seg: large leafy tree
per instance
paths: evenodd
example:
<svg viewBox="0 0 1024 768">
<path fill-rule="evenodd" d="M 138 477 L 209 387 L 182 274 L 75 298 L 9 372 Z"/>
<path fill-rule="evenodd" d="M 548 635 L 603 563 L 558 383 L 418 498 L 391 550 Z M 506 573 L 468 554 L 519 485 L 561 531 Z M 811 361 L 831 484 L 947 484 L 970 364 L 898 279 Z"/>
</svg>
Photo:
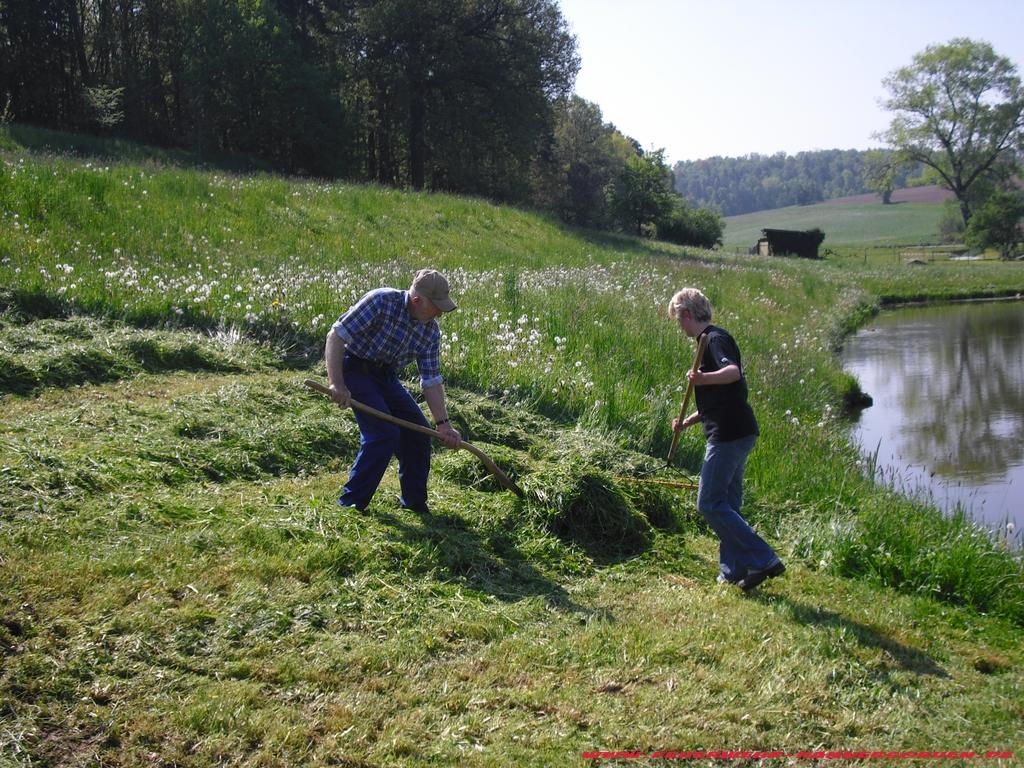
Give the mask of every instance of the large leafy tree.
<svg viewBox="0 0 1024 768">
<path fill-rule="evenodd" d="M 599 106 L 578 96 L 557 101 L 555 109 L 556 116 L 551 145 L 538 159 L 535 202 L 541 207 L 556 212 L 563 221 L 580 226 L 600 228 L 609 225 L 608 203 L 605 190 L 632 157 L 637 155 L 635 143 L 604 120 Z"/>
<path fill-rule="evenodd" d="M 656 224 L 670 215 L 678 195 L 674 192 L 672 174 L 665 162 L 663 148 L 654 152 L 630 157 L 608 189 L 610 208 L 617 223 L 626 231 L 630 231 L 642 236 L 644 225 Z"/>
<path fill-rule="evenodd" d="M 889 204 L 894 190 L 896 171 L 899 160 L 898 156 L 893 153 L 879 150 L 869 150 L 864 155 L 864 167 L 863 174 L 865 186 L 880 195 L 884 204 Z"/>
<path fill-rule="evenodd" d="M 998 55 L 988 43 L 958 37 L 946 44 L 930 46 L 913 58 L 913 63 L 890 74 L 883 82 L 891 95 L 884 105 L 895 114 L 889 128 L 881 136 L 908 160 L 922 163 L 934 172 L 940 184 L 955 194 L 965 224 L 970 220 L 977 190 L 995 177 L 1008 175 L 1015 164 L 1024 139 L 1024 92 L 1014 64 L 1008 59 Z"/>
<path fill-rule="evenodd" d="M 690 245 L 708 249 L 721 246 L 725 227 L 724 221 L 716 211 L 706 208 L 690 208 L 680 196 L 674 199 L 672 210 L 662 219 L 657 222 L 657 233 L 658 239 L 684 245 Z"/>
<path fill-rule="evenodd" d="M 988 198 L 971 219 L 964 233 L 964 241 L 968 246 L 981 250 L 991 247 L 998 249 L 1003 260 L 1013 258 L 1018 245 L 1024 238 L 1019 224 L 1024 216 L 1024 200 L 1019 193 L 1008 191 L 997 191 Z"/>
</svg>

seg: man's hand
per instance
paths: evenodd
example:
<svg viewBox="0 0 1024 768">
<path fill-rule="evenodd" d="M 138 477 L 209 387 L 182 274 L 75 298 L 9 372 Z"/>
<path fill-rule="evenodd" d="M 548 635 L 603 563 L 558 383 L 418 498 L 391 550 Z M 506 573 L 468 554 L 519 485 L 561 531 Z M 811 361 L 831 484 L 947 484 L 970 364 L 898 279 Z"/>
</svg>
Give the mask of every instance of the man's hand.
<svg viewBox="0 0 1024 768">
<path fill-rule="evenodd" d="M 457 448 L 461 441 L 461 436 L 459 432 L 452 427 L 449 423 L 445 423 L 437 428 L 437 431 L 440 435 L 442 440 L 446 446 L 453 448 Z"/>
<path fill-rule="evenodd" d="M 351 392 L 343 385 L 338 385 L 330 384 L 331 399 L 341 408 L 346 408 L 351 407 Z"/>
</svg>

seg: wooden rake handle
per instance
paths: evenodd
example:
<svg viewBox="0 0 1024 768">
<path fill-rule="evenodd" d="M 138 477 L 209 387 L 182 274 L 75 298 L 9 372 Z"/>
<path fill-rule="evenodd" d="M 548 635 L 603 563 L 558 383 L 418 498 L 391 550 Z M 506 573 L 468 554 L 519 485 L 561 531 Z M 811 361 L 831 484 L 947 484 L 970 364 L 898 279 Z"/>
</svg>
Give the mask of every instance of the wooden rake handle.
<svg viewBox="0 0 1024 768">
<path fill-rule="evenodd" d="M 698 370 L 701 362 L 708 342 L 708 335 L 704 333 L 699 340 L 693 364 L 691 369 L 695 374 Z M 694 386 L 689 380 L 678 419 L 680 422 L 687 417 L 687 410 Z M 673 457 L 679 441 L 681 431 L 674 432 L 669 454 L 668 452 L 667 463 L 671 465 Z"/>
<path fill-rule="evenodd" d="M 697 483 L 693 482 L 682 482 L 648 478 L 643 478 L 624 476 L 615 476 L 615 479 L 620 481 L 645 484 L 655 484 L 675 488 L 690 490 L 695 490 L 699 487 Z"/>
<path fill-rule="evenodd" d="M 437 431 L 428 427 L 401 419 L 353 399 L 349 402 L 353 408 L 404 428 L 424 434 L 443 441 L 441 434 Z M 476 456 L 503 487 L 523 498 L 524 493 L 494 462 L 487 454 L 466 441 L 460 440 L 458 447 L 467 450 Z M 314 379 L 304 379 L 305 386 L 328 397 L 332 397 L 330 389 Z"/>
</svg>

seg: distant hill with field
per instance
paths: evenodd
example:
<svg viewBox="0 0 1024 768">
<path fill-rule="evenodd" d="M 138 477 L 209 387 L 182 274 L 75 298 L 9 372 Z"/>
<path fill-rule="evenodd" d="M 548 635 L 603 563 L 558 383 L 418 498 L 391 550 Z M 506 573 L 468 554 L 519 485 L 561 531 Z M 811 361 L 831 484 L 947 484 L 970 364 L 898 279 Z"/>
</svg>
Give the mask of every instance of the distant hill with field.
<svg viewBox="0 0 1024 768">
<path fill-rule="evenodd" d="M 693 206 L 714 208 L 727 217 L 796 205 L 808 205 L 872 192 L 874 188 L 870 181 L 874 169 L 891 157 L 891 150 L 849 150 L 831 149 L 800 152 L 794 155 L 779 153 L 772 155 L 751 154 L 743 157 L 717 157 L 676 163 L 673 169 L 676 190 Z M 918 163 L 898 166 L 893 182 L 896 188 L 910 187 L 919 182 L 924 169 Z"/>
<path fill-rule="evenodd" d="M 723 243 L 729 249 L 753 246 L 764 228 L 805 230 L 817 227 L 827 234 L 822 248 L 837 245 L 910 245 L 935 243 L 938 239 L 938 225 L 944 201 L 952 198 L 952 194 L 936 185 L 895 190 L 890 204 L 884 205 L 878 195 L 863 194 L 834 199 L 812 205 L 799 205 L 727 217 Z"/>
</svg>

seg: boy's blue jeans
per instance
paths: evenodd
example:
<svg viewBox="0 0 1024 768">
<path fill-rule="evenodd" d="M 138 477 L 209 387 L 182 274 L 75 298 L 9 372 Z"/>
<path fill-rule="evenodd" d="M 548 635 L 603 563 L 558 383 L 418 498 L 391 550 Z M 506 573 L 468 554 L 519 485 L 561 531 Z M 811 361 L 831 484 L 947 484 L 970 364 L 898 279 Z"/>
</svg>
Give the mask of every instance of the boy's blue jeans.
<svg viewBox="0 0 1024 768">
<path fill-rule="evenodd" d="M 359 411 L 354 411 L 360 431 L 360 447 L 339 501 L 342 505 L 365 509 L 373 496 L 393 455 L 398 457 L 402 506 L 417 510 L 427 510 L 427 483 L 430 466 L 431 444 L 428 436 L 395 425 Z M 420 408 L 392 370 L 365 366 L 359 361 L 346 357 L 344 371 L 345 383 L 355 400 L 407 421 L 429 426 Z"/>
<path fill-rule="evenodd" d="M 756 442 L 757 436 L 753 435 L 738 440 L 722 442 L 708 442 L 700 476 L 697 501 L 698 510 L 716 533 L 720 541 L 720 570 L 725 579 L 735 583 L 752 571 L 762 570 L 774 564 L 780 559 L 775 552 L 749 525 L 741 515 L 743 478 L 746 461 Z"/>
</svg>

